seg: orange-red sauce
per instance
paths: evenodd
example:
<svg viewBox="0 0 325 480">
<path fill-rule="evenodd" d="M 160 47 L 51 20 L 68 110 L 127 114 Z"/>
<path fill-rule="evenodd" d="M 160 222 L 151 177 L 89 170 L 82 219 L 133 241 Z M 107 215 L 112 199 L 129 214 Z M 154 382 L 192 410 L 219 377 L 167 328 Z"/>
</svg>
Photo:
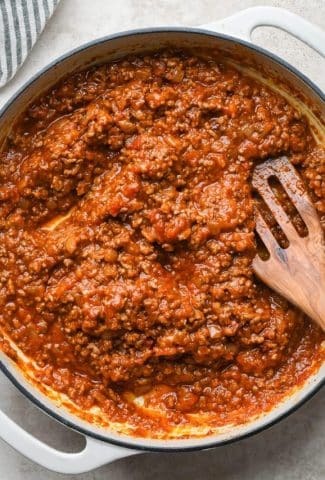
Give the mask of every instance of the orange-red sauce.
<svg viewBox="0 0 325 480">
<path fill-rule="evenodd" d="M 320 346 L 324 337 L 318 328 L 255 278 L 251 264 L 256 252 L 251 175 L 257 161 L 286 154 L 303 176 L 323 223 L 325 212 L 325 154 L 314 142 L 305 119 L 279 95 L 219 61 L 202 60 L 185 53 L 168 52 L 146 57 L 130 58 L 71 75 L 28 108 L 15 127 L 0 158 L 0 327 L 38 366 L 37 379 L 66 395 L 85 410 L 96 404 L 113 420 L 132 423 L 137 434 L 146 436 L 167 435 L 172 426 L 191 422 L 189 413 L 211 413 L 211 426 L 242 420 L 268 409 L 309 375 L 322 358 Z M 163 415 L 152 415 L 133 403 L 131 393 L 144 398 L 144 406 L 158 409 Z M 68 214 L 67 218 L 52 229 L 53 222 Z"/>
</svg>

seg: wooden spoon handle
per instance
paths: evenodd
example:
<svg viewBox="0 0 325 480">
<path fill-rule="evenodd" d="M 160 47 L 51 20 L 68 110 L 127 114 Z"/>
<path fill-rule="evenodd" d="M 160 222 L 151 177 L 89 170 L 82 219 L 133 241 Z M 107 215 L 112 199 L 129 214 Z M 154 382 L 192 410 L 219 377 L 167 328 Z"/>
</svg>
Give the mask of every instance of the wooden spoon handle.
<svg viewBox="0 0 325 480">
<path fill-rule="evenodd" d="M 323 275 L 320 282 L 311 282 L 306 289 L 307 294 L 304 299 L 300 307 L 306 314 L 319 324 L 321 328 L 325 331 L 325 275 Z"/>
<path fill-rule="evenodd" d="M 313 258 L 309 253 L 306 244 L 296 244 L 294 248 L 290 247 L 286 251 L 279 247 L 274 240 L 274 247 L 271 251 L 271 258 L 265 262 L 257 256 L 252 263 L 256 274 L 261 280 L 299 308 L 313 320 L 325 331 L 325 257 L 322 255 Z"/>
</svg>

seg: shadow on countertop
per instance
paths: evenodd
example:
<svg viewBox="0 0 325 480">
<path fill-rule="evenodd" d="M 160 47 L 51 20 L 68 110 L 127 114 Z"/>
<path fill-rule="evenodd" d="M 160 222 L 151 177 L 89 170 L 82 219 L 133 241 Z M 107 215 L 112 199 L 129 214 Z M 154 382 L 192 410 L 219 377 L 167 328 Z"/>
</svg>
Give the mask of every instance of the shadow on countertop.
<svg viewBox="0 0 325 480">
<path fill-rule="evenodd" d="M 172 479 L 201 480 L 256 480 L 320 480 L 325 478 L 325 417 L 324 413 L 325 401 L 325 388 L 292 415 L 266 431 L 236 443 L 203 452 L 143 454 L 120 460 L 89 473 L 76 476 L 67 476 L 49 472 L 19 455 L 3 443 L 0 443 L 0 478 L 9 478 L 11 457 L 20 462 L 24 480 L 34 480 L 39 477 L 49 480 L 69 479 L 88 480 L 167 480 Z M 39 413 L 38 409 L 30 403 L 5 379 L 1 375 L 0 382 L 0 407 L 28 431 L 53 447 L 72 452 L 79 451 L 83 448 L 84 442 L 82 436 L 68 430 L 47 416 Z"/>
</svg>

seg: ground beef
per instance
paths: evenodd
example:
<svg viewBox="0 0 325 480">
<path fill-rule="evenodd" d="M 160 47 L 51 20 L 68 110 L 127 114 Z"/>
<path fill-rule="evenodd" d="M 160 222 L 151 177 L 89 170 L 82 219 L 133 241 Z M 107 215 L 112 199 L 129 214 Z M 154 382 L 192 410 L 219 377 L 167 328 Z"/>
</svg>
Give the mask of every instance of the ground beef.
<svg viewBox="0 0 325 480">
<path fill-rule="evenodd" d="M 303 175 L 321 219 L 325 221 L 325 152 L 315 145 L 306 120 L 279 95 L 230 67 L 223 59 L 203 60 L 186 53 L 164 52 L 150 56 L 129 58 L 69 76 L 28 108 L 13 130 L 0 160 L 0 327 L 35 363 L 35 374 L 40 381 L 69 396 L 80 408 L 100 407 L 111 420 L 132 423 L 135 433 L 145 436 L 167 435 L 175 425 L 192 422 L 191 414 L 204 412 L 212 426 L 243 420 L 269 409 L 310 374 L 321 359 L 322 332 L 292 306 L 257 280 L 251 266 L 257 249 L 254 233 L 254 200 L 250 180 L 254 166 L 264 159 L 286 154 Z"/>
</svg>

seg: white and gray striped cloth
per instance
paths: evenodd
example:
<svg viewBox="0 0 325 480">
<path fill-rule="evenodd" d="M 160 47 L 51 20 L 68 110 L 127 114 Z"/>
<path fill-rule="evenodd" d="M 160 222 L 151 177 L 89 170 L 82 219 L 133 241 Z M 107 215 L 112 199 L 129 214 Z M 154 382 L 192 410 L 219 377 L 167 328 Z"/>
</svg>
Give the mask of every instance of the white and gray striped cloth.
<svg viewBox="0 0 325 480">
<path fill-rule="evenodd" d="M 4 86 L 15 74 L 26 58 L 53 12 L 60 0 L 0 0 L 0 87 Z"/>
</svg>

